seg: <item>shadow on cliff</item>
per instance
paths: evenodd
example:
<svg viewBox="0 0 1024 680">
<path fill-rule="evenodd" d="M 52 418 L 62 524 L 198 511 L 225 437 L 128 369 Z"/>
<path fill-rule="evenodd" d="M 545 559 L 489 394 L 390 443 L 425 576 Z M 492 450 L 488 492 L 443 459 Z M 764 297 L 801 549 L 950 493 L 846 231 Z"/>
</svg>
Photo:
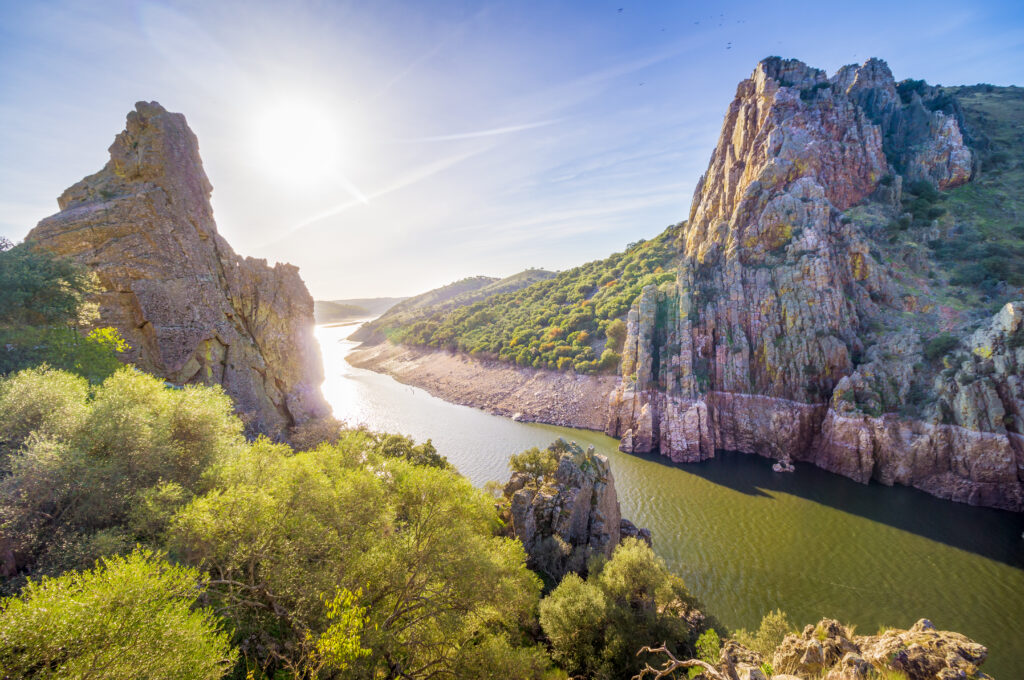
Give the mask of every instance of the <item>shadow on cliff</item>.
<svg viewBox="0 0 1024 680">
<path fill-rule="evenodd" d="M 902 486 L 887 487 L 874 482 L 864 485 L 805 463 L 797 462 L 795 473 L 774 473 L 771 468 L 772 461 L 755 455 L 719 451 L 714 459 L 696 463 L 676 464 L 656 454 L 645 454 L 638 457 L 695 475 L 710 482 L 750 496 L 771 498 L 778 494 L 788 494 L 859 516 L 1024 570 L 1024 514 L 971 506 L 940 499 L 918 490 Z"/>
</svg>

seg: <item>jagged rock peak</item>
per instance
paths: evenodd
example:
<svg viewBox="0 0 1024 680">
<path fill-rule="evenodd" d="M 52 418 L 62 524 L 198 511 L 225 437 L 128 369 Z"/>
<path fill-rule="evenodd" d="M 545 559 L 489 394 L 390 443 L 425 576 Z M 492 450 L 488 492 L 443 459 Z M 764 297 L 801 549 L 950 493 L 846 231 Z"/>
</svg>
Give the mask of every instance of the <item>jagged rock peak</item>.
<svg viewBox="0 0 1024 680">
<path fill-rule="evenodd" d="M 871 58 L 862 65 L 844 66 L 830 79 L 825 72 L 797 60 L 773 57 L 760 61 L 749 78 L 740 82 L 724 121 L 720 137 L 706 173 L 695 190 L 683 253 L 702 261 L 720 249 L 728 253 L 777 241 L 777 224 L 754 224 L 756 231 L 745 235 L 745 228 L 783 207 L 772 199 L 788 192 L 803 180 L 800 199 L 820 193 L 835 210 L 843 211 L 869 198 L 883 180 L 901 174 L 912 180 L 924 179 L 944 189 L 964 183 L 972 176 L 972 154 L 964 143 L 958 116 L 931 109 L 917 92 L 904 105 L 887 63 Z"/>
<path fill-rule="evenodd" d="M 110 147 L 110 159 L 103 169 L 68 188 L 57 201 L 62 211 L 41 221 L 25 240 L 84 264 L 96 273 L 102 288 L 98 296 L 101 324 L 117 327 L 132 347 L 125 359 L 175 384 L 221 384 L 248 422 L 251 431 L 279 435 L 294 425 L 330 412 L 318 389 L 323 377 L 318 347 L 313 337 L 313 301 L 294 266 L 282 263 L 269 268 L 265 260 L 238 257 L 217 231 L 209 198 L 213 188 L 202 166 L 197 139 L 182 114 L 169 112 L 156 102 L 139 102 L 127 117 L 126 126 Z"/>
</svg>

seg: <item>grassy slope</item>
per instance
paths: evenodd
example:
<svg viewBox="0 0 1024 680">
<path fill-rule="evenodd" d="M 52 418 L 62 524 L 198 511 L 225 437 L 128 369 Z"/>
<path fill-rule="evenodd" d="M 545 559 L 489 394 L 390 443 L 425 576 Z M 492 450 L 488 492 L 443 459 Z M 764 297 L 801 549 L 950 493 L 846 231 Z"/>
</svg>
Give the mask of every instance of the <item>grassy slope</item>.
<svg viewBox="0 0 1024 680">
<path fill-rule="evenodd" d="M 681 226 L 676 224 L 655 238 L 632 245 L 624 252 L 560 273 L 556 277 L 536 283 L 517 291 L 498 294 L 455 309 L 438 310 L 411 323 L 393 324 L 381 329 L 392 339 L 399 342 L 453 349 L 514 362 L 520 365 L 546 368 L 575 369 L 578 373 L 614 369 L 619 361 L 617 355 L 600 362 L 600 356 L 606 343 L 605 332 L 610 321 L 623 318 L 644 285 L 675 279 L 671 268 L 675 250 L 673 242 Z"/>
</svg>

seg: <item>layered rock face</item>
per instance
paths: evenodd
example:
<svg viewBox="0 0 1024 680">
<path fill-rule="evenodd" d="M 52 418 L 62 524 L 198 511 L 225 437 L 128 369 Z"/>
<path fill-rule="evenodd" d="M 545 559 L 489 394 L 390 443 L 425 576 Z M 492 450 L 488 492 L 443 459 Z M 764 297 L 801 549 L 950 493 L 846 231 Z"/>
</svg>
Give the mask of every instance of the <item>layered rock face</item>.
<svg viewBox="0 0 1024 680">
<path fill-rule="evenodd" d="M 690 217 L 680 239 L 679 275 L 676 283 L 645 289 L 628 315 L 621 383 L 610 398 L 607 434 L 621 438 L 623 451 L 658 451 L 676 461 L 699 461 L 723 449 L 808 461 L 859 480 L 911 485 L 954 500 L 1024 511 L 1024 457 L 1019 345 L 1015 345 L 1020 304 L 1000 312 L 986 350 L 964 357 L 960 377 L 943 374 L 931 386 L 916 385 L 922 358 L 922 335 L 901 320 L 920 302 L 894 267 L 879 255 L 871 224 L 897 212 L 905 180 L 949 189 L 970 180 L 974 157 L 965 144 L 956 110 L 945 112 L 919 92 L 901 98 L 888 67 L 879 59 L 841 69 L 833 78 L 796 60 L 765 59 L 738 88 L 707 171 L 695 191 Z M 891 405 L 912 402 L 911 389 L 929 396 L 914 417 L 885 413 Z"/>
<path fill-rule="evenodd" d="M 181 114 L 168 112 L 156 102 L 140 102 L 127 118 L 126 129 L 115 138 L 106 167 L 66 190 L 57 201 L 62 211 L 42 221 L 25 239 L 60 255 L 72 257 L 95 272 L 102 287 L 98 300 L 102 325 L 116 326 L 131 346 L 125 360 L 174 384 L 221 384 L 253 431 L 277 435 L 292 426 L 330 413 L 319 391 L 323 376 L 318 346 L 313 336 L 313 302 L 295 266 L 239 257 L 217 232 L 209 199 L 212 189 L 199 156 L 197 140 Z"/>
<path fill-rule="evenodd" d="M 508 503 L 508 516 L 511 533 L 522 542 L 527 552 L 531 567 L 542 571 L 556 581 L 569 572 L 585 573 L 588 561 L 594 554 L 609 557 L 622 539 L 632 537 L 651 542 L 651 532 L 636 527 L 628 520 L 622 518 L 610 466 L 606 457 L 595 453 L 592 446 L 586 452 L 577 444 L 559 440 L 547 451 L 558 460 L 554 472 L 538 480 L 520 471 L 514 474 L 503 490 Z"/>
</svg>

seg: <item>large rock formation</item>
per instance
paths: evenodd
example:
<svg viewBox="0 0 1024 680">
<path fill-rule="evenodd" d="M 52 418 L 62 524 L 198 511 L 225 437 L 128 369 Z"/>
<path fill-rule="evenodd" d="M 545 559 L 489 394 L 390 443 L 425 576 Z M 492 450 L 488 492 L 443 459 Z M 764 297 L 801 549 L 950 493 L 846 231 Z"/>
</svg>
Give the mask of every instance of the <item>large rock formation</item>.
<svg viewBox="0 0 1024 680">
<path fill-rule="evenodd" d="M 595 453 L 592 447 L 585 451 L 576 443 L 559 440 L 545 451 L 536 453 L 532 472 L 516 471 L 503 489 L 508 506 L 505 512 L 510 533 L 522 542 L 528 554 L 530 567 L 547 574 L 555 583 L 567 572 L 586 573 L 589 558 L 596 555 L 610 556 L 621 540 L 628 537 L 640 538 L 650 544 L 652 536 L 648 530 L 635 527 L 629 520 L 622 518 L 610 466 L 606 457 Z"/>
<path fill-rule="evenodd" d="M 131 346 L 125 359 L 175 384 L 221 384 L 247 420 L 250 431 L 276 435 L 291 426 L 330 412 L 319 391 L 323 376 L 318 346 L 313 336 L 313 302 L 295 266 L 280 263 L 270 268 L 264 260 L 238 257 L 217 231 L 209 199 L 212 188 L 199 157 L 197 140 L 181 114 L 168 112 L 156 102 L 140 102 L 127 118 L 126 129 L 115 138 L 106 167 L 67 189 L 57 200 L 62 211 L 40 222 L 25 240 L 86 265 L 97 274 L 102 289 L 98 296 L 101 324 L 116 326 Z"/>
<path fill-rule="evenodd" d="M 922 348 L 929 324 L 938 323 L 932 304 L 919 295 L 903 261 L 883 257 L 878 225 L 899 216 L 904 182 L 949 189 L 970 180 L 974 159 L 963 139 L 959 110 L 925 88 L 899 91 L 886 64 L 877 60 L 842 68 L 833 78 L 796 60 L 765 59 L 738 88 L 707 171 L 696 188 L 689 220 L 681 235 L 679 274 L 676 283 L 645 289 L 630 312 L 619 387 L 611 395 L 606 433 L 621 438 L 623 451 L 658 451 L 676 461 L 700 461 L 723 449 L 809 461 L 864 482 L 901 483 L 964 502 L 1024 511 L 1024 393 L 1020 379 L 1023 356 L 1018 332 L 1023 303 L 1009 304 L 982 334 L 963 343 L 931 385 Z"/>
</svg>

